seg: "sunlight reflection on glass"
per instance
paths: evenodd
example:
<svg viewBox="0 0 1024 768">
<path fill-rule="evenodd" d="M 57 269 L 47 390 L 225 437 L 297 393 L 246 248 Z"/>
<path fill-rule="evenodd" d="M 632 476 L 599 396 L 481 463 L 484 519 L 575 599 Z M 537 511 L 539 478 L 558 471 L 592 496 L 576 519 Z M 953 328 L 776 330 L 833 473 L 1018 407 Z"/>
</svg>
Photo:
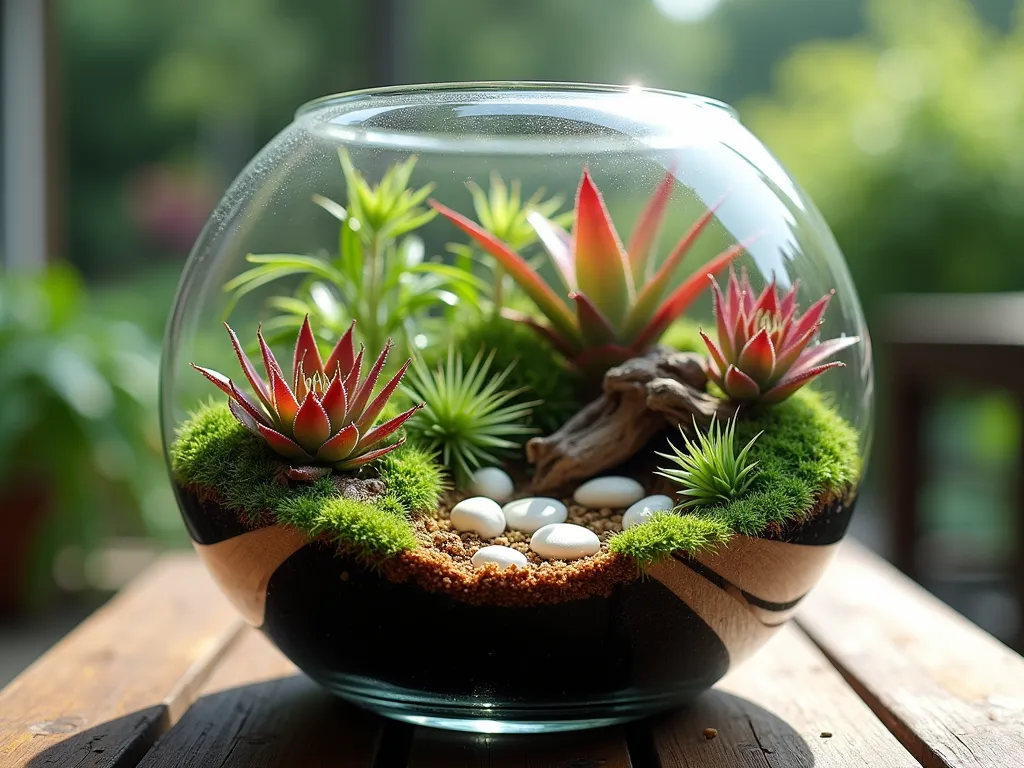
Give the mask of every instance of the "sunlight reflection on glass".
<svg viewBox="0 0 1024 768">
<path fill-rule="evenodd" d="M 664 15 L 675 21 L 686 22 L 698 22 L 704 20 L 714 12 L 719 4 L 720 0 L 653 0 L 655 8 Z"/>
</svg>

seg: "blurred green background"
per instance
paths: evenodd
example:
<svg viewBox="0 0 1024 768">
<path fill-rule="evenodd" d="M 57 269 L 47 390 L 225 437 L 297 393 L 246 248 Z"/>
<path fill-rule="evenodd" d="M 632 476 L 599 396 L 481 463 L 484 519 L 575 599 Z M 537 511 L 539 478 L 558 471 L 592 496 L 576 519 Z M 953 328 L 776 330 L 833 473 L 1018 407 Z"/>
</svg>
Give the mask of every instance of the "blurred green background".
<svg viewBox="0 0 1024 768">
<path fill-rule="evenodd" d="M 186 545 L 159 454 L 155 389 L 160 337 L 182 262 L 212 206 L 241 167 L 290 118 L 295 106 L 318 95 L 380 84 L 450 80 L 529 79 L 630 83 L 697 92 L 726 100 L 783 161 L 822 209 L 848 259 L 877 341 L 886 295 L 901 292 L 1024 290 L 1024 23 L 1016 0 L 648 0 L 305 0 L 53 0 L 48 5 L 50 88 L 54 119 L 54 219 L 60 245 L 42 274 L 0 271 L 0 513 L 12 534 L 0 548 L 0 613 L 94 602 L 132 576 L 162 547 Z M 1013 469 L 1020 437 L 1019 416 L 1008 398 L 956 396 L 944 399 L 927 433 L 929 462 L 942 469 L 926 490 L 927 545 L 949 555 L 945 567 L 986 577 L 1009 563 L 1008 532 L 1014 523 Z M 1016 628 L 1013 602 L 996 589 L 964 608 L 994 631 L 1008 637 Z M 860 526 L 870 539 L 882 507 L 869 492 Z M 885 445 L 876 445 L 875 466 L 885 461 Z"/>
</svg>

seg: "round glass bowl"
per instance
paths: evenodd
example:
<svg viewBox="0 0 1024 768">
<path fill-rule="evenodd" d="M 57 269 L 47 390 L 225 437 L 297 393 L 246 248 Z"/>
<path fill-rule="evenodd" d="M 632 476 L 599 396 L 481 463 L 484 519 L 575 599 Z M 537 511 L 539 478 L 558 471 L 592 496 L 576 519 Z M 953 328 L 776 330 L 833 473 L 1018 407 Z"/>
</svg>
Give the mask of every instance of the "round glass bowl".
<svg viewBox="0 0 1024 768">
<path fill-rule="evenodd" d="M 854 287 L 835 241 L 811 201 L 728 106 L 702 97 L 636 88 L 540 83 L 471 83 L 371 90 L 312 101 L 241 173 L 211 217 L 186 266 L 167 331 L 162 370 L 162 427 L 182 514 L 197 549 L 227 596 L 308 675 L 339 695 L 383 714 L 417 723 L 480 731 L 521 732 L 588 727 L 638 717 L 698 696 L 788 620 L 826 565 L 849 522 L 871 435 L 872 353 Z M 538 536 L 507 508 L 494 531 L 481 522 L 511 496 L 555 498 L 543 521 L 575 526 Z M 739 462 L 723 487 L 681 480 L 687 457 L 708 468 L 697 433 Z M 521 564 L 503 569 L 470 560 L 487 544 Z M 362 385 L 389 338 L 394 342 L 376 382 Z M 407 359 L 413 363 L 399 387 L 374 400 Z M 469 496 L 478 499 L 457 524 L 450 510 Z M 488 417 L 487 386 L 504 399 Z M 351 371 L 359 344 L 366 347 L 360 372 Z M 237 335 L 240 357 L 222 326 L 225 319 Z M 661 495 L 626 514 L 640 496 Z M 710 272 L 723 292 L 717 308 Z"/>
</svg>

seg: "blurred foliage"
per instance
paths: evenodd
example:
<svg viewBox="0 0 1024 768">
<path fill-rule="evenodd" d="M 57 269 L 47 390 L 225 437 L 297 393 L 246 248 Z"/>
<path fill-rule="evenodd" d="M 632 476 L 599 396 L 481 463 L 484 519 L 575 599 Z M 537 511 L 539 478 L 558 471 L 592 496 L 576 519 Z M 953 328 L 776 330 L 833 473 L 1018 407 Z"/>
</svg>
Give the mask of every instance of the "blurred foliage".
<svg viewBox="0 0 1024 768">
<path fill-rule="evenodd" d="M 869 31 L 864 38 L 839 42 L 813 42 L 800 46 L 780 67 L 777 94 L 769 99 L 751 99 L 742 111 L 745 119 L 799 179 L 822 210 L 843 249 L 870 317 L 881 295 L 897 291 L 984 291 L 1024 289 L 1024 260 L 1016 257 L 1024 230 L 1024 144 L 1024 27 L 1017 25 L 1004 34 L 981 20 L 967 3 L 956 0 L 924 0 L 913 4 L 871 0 L 868 7 Z"/>
<path fill-rule="evenodd" d="M 696 91 L 731 101 L 767 88 L 772 67 L 797 42 L 820 37 L 849 36 L 860 30 L 862 0 L 722 0 L 709 17 L 688 23 L 663 14 L 652 0 L 542 0 L 461 2 L 457 0 L 306 0 L 300 4 L 283 0 L 91 0 L 58 0 L 55 6 L 62 66 L 61 115 L 64 130 L 70 258 L 89 275 L 106 274 L 159 257 L 180 256 L 195 236 L 212 203 L 256 150 L 287 123 L 298 104 L 322 94 L 393 82 L 530 78 L 642 83 L 649 86 Z"/>
<path fill-rule="evenodd" d="M 137 325 L 96 318 L 76 274 L 56 267 L 39 276 L 0 274 L 0 387 L 5 405 L 0 411 L 0 494 L 30 491 L 43 499 L 41 533 L 36 537 L 29 597 L 40 598 L 50 585 L 52 557 L 58 548 L 77 545 L 85 553 L 113 534 L 158 534 L 171 529 L 166 477 L 161 457 L 156 411 L 158 348 Z"/>
<path fill-rule="evenodd" d="M 66 135 L 65 174 L 68 184 L 69 251 L 76 264 L 91 274 L 109 273 L 138 261 L 141 250 L 150 256 L 179 255 L 196 234 L 211 204 L 260 146 L 289 121 L 299 103 L 329 92 L 370 85 L 365 61 L 372 59 L 374 37 L 348 31 L 366 28 L 368 3 L 309 0 L 297 4 L 286 0 L 92 0 L 87 3 L 59 0 L 54 7 L 60 41 L 62 120 Z M 166 165 L 183 169 L 188 180 L 172 188 L 179 208 L 199 208 L 200 222 L 187 221 L 187 235 L 168 240 L 150 231 L 136 210 L 149 173 Z"/>
</svg>

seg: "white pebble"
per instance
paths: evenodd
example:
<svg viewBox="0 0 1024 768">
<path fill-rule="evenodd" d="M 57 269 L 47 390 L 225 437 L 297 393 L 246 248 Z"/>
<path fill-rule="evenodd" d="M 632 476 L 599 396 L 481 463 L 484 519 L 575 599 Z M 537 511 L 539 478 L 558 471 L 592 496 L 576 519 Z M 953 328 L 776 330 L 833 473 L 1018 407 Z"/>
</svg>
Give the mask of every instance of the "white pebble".
<svg viewBox="0 0 1024 768">
<path fill-rule="evenodd" d="M 652 517 L 655 512 L 671 510 L 676 504 L 671 497 L 663 495 L 652 495 L 640 500 L 628 508 L 622 519 L 622 525 L 623 531 L 633 526 L 646 522 Z"/>
<path fill-rule="evenodd" d="M 500 506 L 491 499 L 483 497 L 472 497 L 459 502 L 451 511 L 450 516 L 451 522 L 456 530 L 476 532 L 481 538 L 488 539 L 498 536 L 505 530 L 505 519 Z"/>
<path fill-rule="evenodd" d="M 492 499 L 500 503 L 506 502 L 510 499 L 514 489 L 514 485 L 510 476 L 499 467 L 487 467 L 476 470 L 473 474 L 468 488 L 471 493 Z"/>
<path fill-rule="evenodd" d="M 526 556 L 520 552 L 509 547 L 498 545 L 484 546 L 472 556 L 471 561 L 474 568 L 480 568 L 487 564 L 496 564 L 500 571 L 511 565 L 525 567 L 528 562 Z"/>
<path fill-rule="evenodd" d="M 607 476 L 592 479 L 579 486 L 575 492 L 573 497 L 577 504 L 585 507 L 597 509 L 606 508 L 626 508 L 644 497 L 644 488 L 635 480 L 627 477 L 617 476 Z"/>
<path fill-rule="evenodd" d="M 582 526 L 565 523 L 548 524 L 534 532 L 530 542 L 530 548 L 544 559 L 574 560 L 595 554 L 600 550 L 600 540 L 594 532 Z"/>
<path fill-rule="evenodd" d="M 528 533 L 533 533 L 545 525 L 564 522 L 567 518 L 568 511 L 565 505 L 556 499 L 544 497 L 530 497 L 516 500 L 508 503 L 502 508 L 507 524 L 510 529 Z"/>
</svg>

